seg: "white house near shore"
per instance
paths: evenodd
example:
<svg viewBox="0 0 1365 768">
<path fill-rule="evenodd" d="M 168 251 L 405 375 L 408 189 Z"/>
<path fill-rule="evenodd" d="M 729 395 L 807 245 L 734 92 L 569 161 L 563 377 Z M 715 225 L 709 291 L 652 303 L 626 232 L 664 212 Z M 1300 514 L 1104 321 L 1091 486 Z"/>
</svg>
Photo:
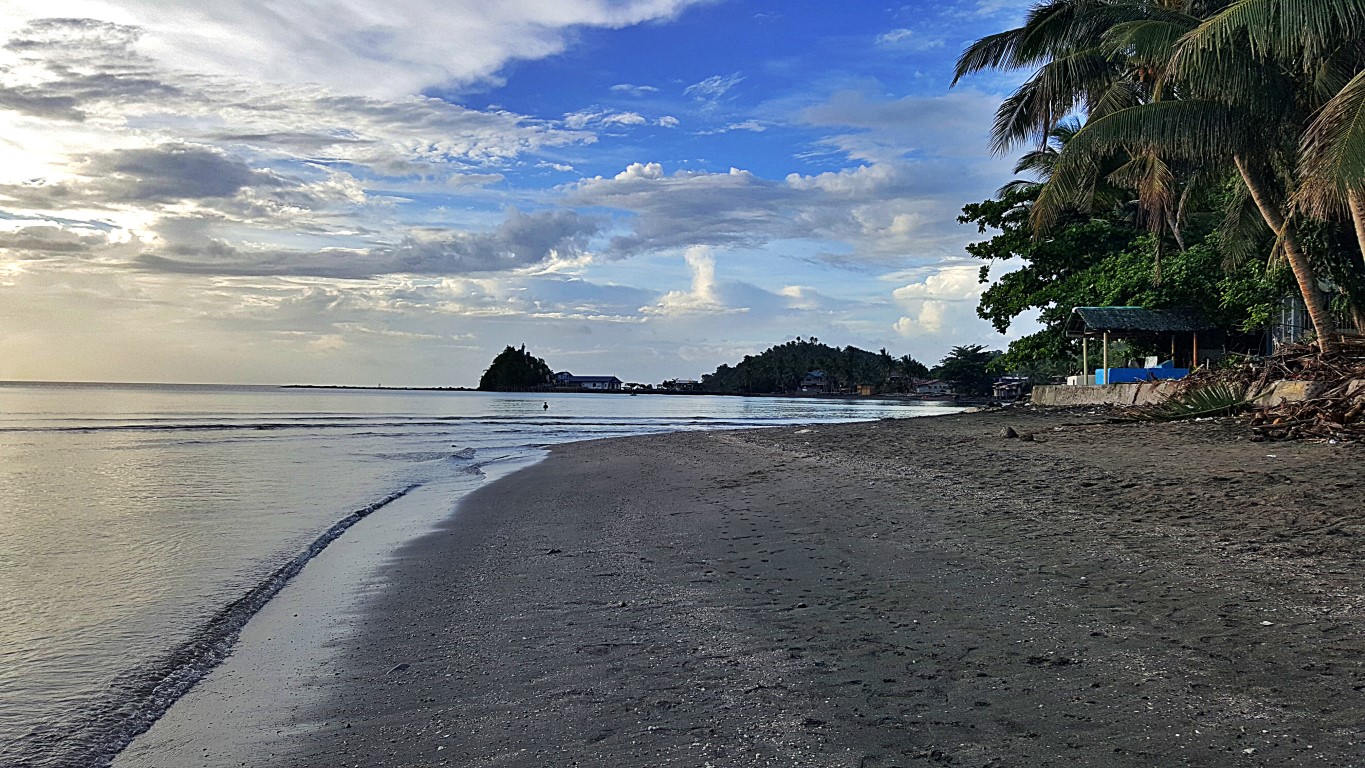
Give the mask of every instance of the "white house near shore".
<svg viewBox="0 0 1365 768">
<path fill-rule="evenodd" d="M 555 373 L 554 382 L 556 386 L 591 390 L 612 391 L 621 390 L 623 382 L 615 376 L 575 376 L 568 372 Z"/>
<path fill-rule="evenodd" d="M 916 380 L 914 383 L 914 391 L 916 394 L 939 395 L 948 395 L 953 393 L 953 389 L 951 383 L 941 380 L 934 379 L 932 380 Z"/>
</svg>

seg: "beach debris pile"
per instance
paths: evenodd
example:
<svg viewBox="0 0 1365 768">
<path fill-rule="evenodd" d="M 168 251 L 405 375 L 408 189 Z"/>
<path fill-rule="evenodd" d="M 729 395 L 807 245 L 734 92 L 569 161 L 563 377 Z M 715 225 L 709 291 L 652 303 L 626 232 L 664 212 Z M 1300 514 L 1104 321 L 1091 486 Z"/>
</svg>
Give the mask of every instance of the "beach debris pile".
<svg viewBox="0 0 1365 768">
<path fill-rule="evenodd" d="M 1293 345 L 1268 358 L 1212 369 L 1200 369 L 1185 382 L 1182 391 L 1191 391 L 1219 384 L 1240 388 L 1251 407 L 1249 423 L 1257 438 L 1273 440 L 1315 438 L 1338 441 L 1365 442 L 1365 337 L 1344 337 L 1332 354 L 1324 357 L 1309 345 Z M 1270 386 L 1278 381 L 1303 382 L 1303 399 L 1279 400 L 1270 396 Z"/>
</svg>

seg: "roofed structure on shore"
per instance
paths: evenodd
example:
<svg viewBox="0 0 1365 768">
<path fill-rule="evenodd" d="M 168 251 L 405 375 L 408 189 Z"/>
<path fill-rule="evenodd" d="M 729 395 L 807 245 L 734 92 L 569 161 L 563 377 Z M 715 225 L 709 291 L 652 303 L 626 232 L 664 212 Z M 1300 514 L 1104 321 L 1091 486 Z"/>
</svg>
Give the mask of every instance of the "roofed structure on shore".
<svg viewBox="0 0 1365 768">
<path fill-rule="evenodd" d="M 1069 338 L 1080 338 L 1082 342 L 1082 383 L 1110 384 L 1116 381 L 1139 380 L 1155 378 L 1181 378 L 1200 364 L 1199 334 L 1220 328 L 1196 308 L 1188 307 L 1153 309 L 1131 306 L 1112 306 L 1108 307 L 1075 307 L 1065 325 L 1065 335 Z M 1169 339 L 1169 360 L 1165 363 L 1149 363 L 1145 368 L 1127 368 L 1111 369 L 1109 362 L 1109 345 L 1111 338 L 1142 339 L 1148 341 Z M 1087 341 L 1092 338 L 1102 339 L 1102 368 L 1096 370 L 1092 379 L 1089 369 L 1089 353 Z M 1177 357 L 1188 362 L 1188 367 L 1177 367 Z M 1189 337 L 1188 346 L 1177 340 Z"/>
<path fill-rule="evenodd" d="M 1075 307 L 1066 324 L 1065 333 L 1069 338 L 1078 338 L 1106 333 L 1116 336 L 1163 336 L 1174 333 L 1194 333 L 1213 330 L 1218 327 L 1198 310 L 1190 307 L 1162 309 L 1150 309 L 1132 306 L 1113 306 L 1109 307 Z"/>
<path fill-rule="evenodd" d="M 555 385 L 563 387 L 574 387 L 582 389 L 611 391 L 621 389 L 623 382 L 615 376 L 576 376 L 566 371 L 555 374 L 554 379 Z"/>
</svg>

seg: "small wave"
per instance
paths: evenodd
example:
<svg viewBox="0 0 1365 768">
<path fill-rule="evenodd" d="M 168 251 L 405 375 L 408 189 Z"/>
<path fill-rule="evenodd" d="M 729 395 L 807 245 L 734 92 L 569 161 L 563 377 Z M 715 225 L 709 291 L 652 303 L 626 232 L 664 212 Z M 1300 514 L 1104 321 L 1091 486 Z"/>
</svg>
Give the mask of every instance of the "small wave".
<svg viewBox="0 0 1365 768">
<path fill-rule="evenodd" d="M 108 766 L 121 749 L 146 730 L 178 699 L 228 656 L 243 626 L 312 559 L 355 524 L 421 486 L 415 482 L 347 515 L 326 530 L 296 556 L 269 574 L 246 594 L 219 610 L 184 642 L 148 665 L 126 672 L 111 684 L 106 695 L 79 714 L 75 722 L 40 727 L 10 745 L 27 753 L 16 756 L 16 764 L 34 766 Z"/>
</svg>

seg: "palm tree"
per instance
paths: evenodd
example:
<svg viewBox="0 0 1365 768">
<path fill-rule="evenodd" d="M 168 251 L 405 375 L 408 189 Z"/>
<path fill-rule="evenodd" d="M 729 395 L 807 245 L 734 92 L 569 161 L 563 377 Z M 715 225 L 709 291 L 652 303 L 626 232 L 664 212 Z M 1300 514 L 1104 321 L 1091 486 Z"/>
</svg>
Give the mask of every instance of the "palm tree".
<svg viewBox="0 0 1365 768">
<path fill-rule="evenodd" d="M 1150 222 L 1180 233 L 1175 203 L 1182 175 L 1188 187 L 1194 178 L 1234 171 L 1292 269 L 1323 349 L 1331 345 L 1332 322 L 1311 266 L 1295 232 L 1291 203 L 1300 144 L 1331 69 L 1326 63 L 1343 57 L 1324 40 L 1347 29 L 1356 33 L 1359 14 L 1348 23 L 1344 18 L 1365 0 L 1241 0 L 1222 7 L 1194 2 L 1056 0 L 1033 11 L 1022 28 L 978 41 L 959 59 L 958 76 L 983 68 L 1006 68 L 1043 63 L 1037 74 L 1000 107 L 993 143 L 998 150 L 1026 135 L 1039 136 L 1060 120 L 1059 108 L 1084 109 L 1087 120 L 1058 152 L 1030 215 L 1036 233 L 1045 233 L 1067 209 L 1088 209 L 1094 202 L 1096 184 L 1101 177 L 1134 188 Z M 1257 10 L 1263 19 L 1273 6 L 1279 10 L 1279 26 L 1269 34 L 1255 24 Z M 1082 54 L 1107 66 L 1083 68 L 1071 63 Z M 1129 158 L 1119 169 L 1100 173 L 1115 155 Z M 1107 78 L 1104 98 L 1094 98 L 1095 88 Z M 1319 2 L 1336 6 L 1332 13 L 1320 13 Z M 1126 101 L 1108 96 L 1127 93 Z"/>
</svg>

